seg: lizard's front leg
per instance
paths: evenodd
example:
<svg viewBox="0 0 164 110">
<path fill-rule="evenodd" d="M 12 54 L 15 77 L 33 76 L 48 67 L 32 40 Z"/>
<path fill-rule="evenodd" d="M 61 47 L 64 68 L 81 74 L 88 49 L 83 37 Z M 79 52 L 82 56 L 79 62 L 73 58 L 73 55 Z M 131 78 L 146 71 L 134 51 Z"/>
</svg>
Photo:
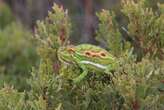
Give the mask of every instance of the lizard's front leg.
<svg viewBox="0 0 164 110">
<path fill-rule="evenodd" d="M 73 80 L 74 83 L 79 83 L 81 81 L 87 76 L 88 72 L 87 67 L 86 69 L 85 65 L 79 64 L 80 68 L 81 67 L 83 71 L 79 76 L 74 79 Z"/>
<path fill-rule="evenodd" d="M 79 63 L 77 63 L 79 66 L 83 71 L 77 78 L 73 79 L 74 84 L 75 83 L 78 83 L 86 77 L 88 73 L 88 70 L 84 64 L 80 63 L 81 62 L 80 58 L 76 57 L 74 57 L 75 61 Z"/>
</svg>

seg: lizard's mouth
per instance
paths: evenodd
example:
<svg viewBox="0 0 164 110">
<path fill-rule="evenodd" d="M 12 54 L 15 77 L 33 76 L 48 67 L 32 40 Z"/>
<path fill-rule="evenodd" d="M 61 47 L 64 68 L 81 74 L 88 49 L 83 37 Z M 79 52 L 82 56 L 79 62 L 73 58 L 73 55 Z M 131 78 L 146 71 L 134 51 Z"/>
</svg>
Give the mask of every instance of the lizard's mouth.
<svg viewBox="0 0 164 110">
<path fill-rule="evenodd" d="M 72 63 L 69 61 L 67 61 L 63 59 L 64 64 L 68 65 Z"/>
<path fill-rule="evenodd" d="M 63 63 L 67 65 L 72 64 L 74 63 L 63 58 L 60 58 L 60 59 Z"/>
</svg>

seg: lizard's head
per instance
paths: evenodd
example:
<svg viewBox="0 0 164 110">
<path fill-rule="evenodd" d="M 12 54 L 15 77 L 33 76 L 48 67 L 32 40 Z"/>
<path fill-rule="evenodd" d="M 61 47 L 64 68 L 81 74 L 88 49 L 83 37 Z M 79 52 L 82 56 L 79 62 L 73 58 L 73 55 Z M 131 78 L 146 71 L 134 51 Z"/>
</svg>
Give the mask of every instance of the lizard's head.
<svg viewBox="0 0 164 110">
<path fill-rule="evenodd" d="M 75 50 L 73 46 L 67 46 L 65 47 L 60 47 L 58 50 L 58 57 L 61 62 L 70 63 L 72 63 L 73 59 L 73 57 L 71 57 L 75 54 Z"/>
</svg>

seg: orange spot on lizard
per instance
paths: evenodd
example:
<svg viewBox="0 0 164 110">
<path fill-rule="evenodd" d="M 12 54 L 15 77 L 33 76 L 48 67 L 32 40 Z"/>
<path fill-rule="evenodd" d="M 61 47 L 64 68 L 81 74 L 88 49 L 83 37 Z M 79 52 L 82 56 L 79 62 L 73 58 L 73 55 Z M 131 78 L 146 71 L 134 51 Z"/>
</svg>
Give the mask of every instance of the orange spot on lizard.
<svg viewBox="0 0 164 110">
<path fill-rule="evenodd" d="M 93 54 L 89 51 L 87 51 L 86 50 L 85 55 L 90 56 Z"/>
<path fill-rule="evenodd" d="M 106 53 L 104 52 L 100 52 L 100 56 L 105 57 L 106 55 Z"/>
</svg>

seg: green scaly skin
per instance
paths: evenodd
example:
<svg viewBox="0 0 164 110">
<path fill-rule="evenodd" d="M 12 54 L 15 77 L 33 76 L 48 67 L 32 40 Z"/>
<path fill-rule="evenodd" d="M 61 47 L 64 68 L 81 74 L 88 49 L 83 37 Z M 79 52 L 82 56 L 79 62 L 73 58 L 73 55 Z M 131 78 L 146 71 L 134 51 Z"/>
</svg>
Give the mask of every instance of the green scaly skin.
<svg viewBox="0 0 164 110">
<path fill-rule="evenodd" d="M 75 64 L 79 66 L 83 71 L 77 78 L 73 79 L 74 83 L 78 83 L 83 80 L 88 73 L 88 72 L 103 73 L 110 74 L 110 71 L 116 69 L 118 66 L 118 62 L 116 58 L 107 51 L 104 49 L 97 46 L 96 46 L 89 44 L 83 44 L 76 46 L 72 46 L 60 47 L 58 51 L 58 56 L 60 61 L 64 63 L 71 64 Z"/>
</svg>

